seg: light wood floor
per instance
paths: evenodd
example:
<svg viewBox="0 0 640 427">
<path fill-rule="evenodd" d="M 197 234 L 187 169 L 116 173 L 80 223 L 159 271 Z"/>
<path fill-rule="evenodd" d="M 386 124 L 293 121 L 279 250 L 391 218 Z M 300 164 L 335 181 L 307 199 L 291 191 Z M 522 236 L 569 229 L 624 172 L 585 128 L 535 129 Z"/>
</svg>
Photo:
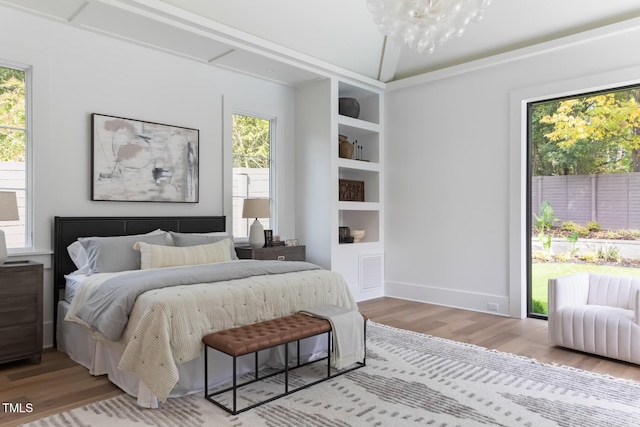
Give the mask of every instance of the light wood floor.
<svg viewBox="0 0 640 427">
<path fill-rule="evenodd" d="M 515 319 L 433 305 L 388 298 L 382 298 L 359 303 L 359 307 L 372 321 L 400 328 L 534 358 L 542 362 L 562 364 L 586 370 L 640 381 L 640 366 L 615 361 L 549 346 L 547 342 L 547 324 L 545 320 L 529 319 Z M 0 403 L 32 403 L 33 413 L 14 414 L 5 412 L 4 407 L 0 407 L 0 427 L 12 426 L 120 394 L 121 392 L 104 377 L 92 377 L 84 367 L 76 364 L 63 354 L 54 350 L 47 350 L 43 355 L 41 365 L 33 365 L 28 362 L 17 362 L 0 365 Z"/>
</svg>

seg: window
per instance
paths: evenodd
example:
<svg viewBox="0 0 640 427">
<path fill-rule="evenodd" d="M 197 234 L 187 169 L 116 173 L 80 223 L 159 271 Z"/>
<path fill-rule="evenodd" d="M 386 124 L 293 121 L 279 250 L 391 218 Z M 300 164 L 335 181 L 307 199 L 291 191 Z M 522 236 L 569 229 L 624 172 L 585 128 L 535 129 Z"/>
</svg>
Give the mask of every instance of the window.
<svg viewBox="0 0 640 427">
<path fill-rule="evenodd" d="M 233 234 L 235 238 L 247 238 L 249 234 L 249 228 L 253 220 L 242 218 L 243 202 L 245 198 L 273 198 L 272 184 L 273 164 L 273 120 L 257 117 L 251 115 L 233 114 L 232 121 L 233 169 L 233 190 L 232 194 L 233 210 Z M 271 228 L 269 218 L 259 219 L 265 230 Z"/>
<path fill-rule="evenodd" d="M 27 218 L 29 217 L 28 194 L 28 176 L 27 165 L 29 132 L 27 96 L 28 84 L 28 72 L 24 70 L 2 66 L 0 64 L 0 191 L 16 191 L 20 219 L 16 221 L 3 221 L 0 225 L 5 233 L 7 249 L 25 248 L 31 246 L 31 241 Z"/>
</svg>

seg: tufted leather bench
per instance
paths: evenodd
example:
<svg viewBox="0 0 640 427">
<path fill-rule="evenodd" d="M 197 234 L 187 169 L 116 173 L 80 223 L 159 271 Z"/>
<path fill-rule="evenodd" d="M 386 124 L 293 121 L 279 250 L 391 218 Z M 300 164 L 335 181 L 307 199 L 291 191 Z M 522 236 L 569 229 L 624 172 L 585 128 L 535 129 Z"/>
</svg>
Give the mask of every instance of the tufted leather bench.
<svg viewBox="0 0 640 427">
<path fill-rule="evenodd" d="M 310 362 L 301 364 L 299 359 L 293 368 L 289 368 L 288 343 L 297 342 L 297 354 L 300 355 L 300 340 L 326 333 L 328 351 L 331 347 L 331 324 L 328 320 L 301 314 L 291 315 L 227 330 L 215 332 L 204 336 L 202 340 L 205 345 L 205 398 L 230 413 L 234 415 L 286 395 L 366 365 L 366 360 L 350 368 L 344 369 L 332 374 L 331 371 L 329 351 L 327 356 Z M 237 388 L 283 373 L 285 374 L 285 392 L 237 411 Z M 207 356 L 209 347 L 233 357 L 233 378 L 231 387 L 209 394 L 208 389 L 208 365 Z M 293 390 L 289 390 L 288 375 L 290 370 L 327 359 L 327 376 Z M 285 369 L 271 373 L 260 378 L 258 374 L 258 352 L 275 347 L 281 345 L 285 345 Z M 236 358 L 252 353 L 255 355 L 255 378 L 239 385 L 237 383 Z M 215 396 L 232 390 L 232 407 L 227 407 L 212 397 Z M 366 325 L 367 317 L 363 314 L 365 322 L 365 343 L 366 341 Z"/>
</svg>

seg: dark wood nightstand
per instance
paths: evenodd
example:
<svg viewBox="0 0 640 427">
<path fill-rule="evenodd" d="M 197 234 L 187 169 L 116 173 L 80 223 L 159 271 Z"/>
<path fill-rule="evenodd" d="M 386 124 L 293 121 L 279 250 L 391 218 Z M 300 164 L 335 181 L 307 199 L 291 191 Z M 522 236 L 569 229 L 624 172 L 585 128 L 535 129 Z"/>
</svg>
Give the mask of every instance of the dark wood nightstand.
<svg viewBox="0 0 640 427">
<path fill-rule="evenodd" d="M 270 260 L 297 261 L 306 261 L 306 250 L 304 245 L 299 246 L 278 246 L 263 248 L 253 249 L 250 247 L 235 247 L 238 258 L 243 259 Z"/>
<path fill-rule="evenodd" d="M 0 363 L 29 358 L 35 363 L 40 363 L 43 343 L 43 265 L 32 261 L 10 261 L 0 265 Z"/>
</svg>

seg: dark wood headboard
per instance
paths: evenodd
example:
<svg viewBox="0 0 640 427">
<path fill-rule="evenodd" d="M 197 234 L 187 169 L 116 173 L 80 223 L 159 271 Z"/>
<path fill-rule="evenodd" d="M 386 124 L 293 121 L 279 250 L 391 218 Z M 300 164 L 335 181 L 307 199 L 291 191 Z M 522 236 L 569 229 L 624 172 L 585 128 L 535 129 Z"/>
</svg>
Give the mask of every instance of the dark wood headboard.
<svg viewBox="0 0 640 427">
<path fill-rule="evenodd" d="M 61 291 L 65 286 L 65 280 L 64 276 L 76 270 L 76 266 L 71 260 L 66 248 L 79 237 L 99 236 L 103 237 L 142 234 L 158 229 L 188 233 L 225 232 L 226 220 L 225 216 L 187 216 L 165 217 L 63 217 L 55 216 L 54 221 L 54 317 L 54 348 L 56 343 L 57 308 Z"/>
</svg>

